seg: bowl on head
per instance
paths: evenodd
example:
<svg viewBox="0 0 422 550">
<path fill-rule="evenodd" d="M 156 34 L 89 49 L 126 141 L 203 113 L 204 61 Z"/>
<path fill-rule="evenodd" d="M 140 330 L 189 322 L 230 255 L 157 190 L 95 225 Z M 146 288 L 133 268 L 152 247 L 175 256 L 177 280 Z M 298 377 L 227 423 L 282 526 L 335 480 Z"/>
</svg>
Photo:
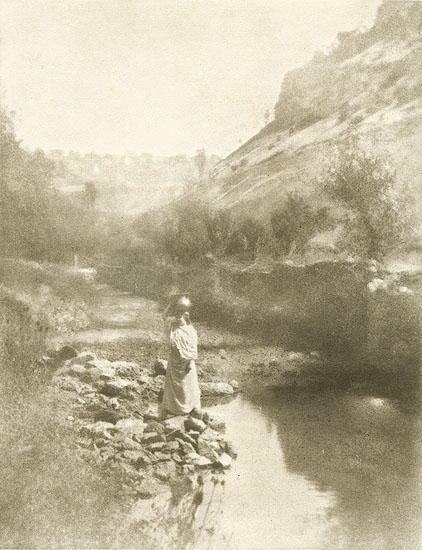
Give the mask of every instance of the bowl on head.
<svg viewBox="0 0 422 550">
<path fill-rule="evenodd" d="M 192 304 L 189 298 L 186 294 L 182 294 L 184 295 L 178 295 L 174 296 L 173 300 L 172 309 L 173 310 L 175 314 L 180 316 L 186 313 L 188 313 L 192 305 Z"/>
</svg>

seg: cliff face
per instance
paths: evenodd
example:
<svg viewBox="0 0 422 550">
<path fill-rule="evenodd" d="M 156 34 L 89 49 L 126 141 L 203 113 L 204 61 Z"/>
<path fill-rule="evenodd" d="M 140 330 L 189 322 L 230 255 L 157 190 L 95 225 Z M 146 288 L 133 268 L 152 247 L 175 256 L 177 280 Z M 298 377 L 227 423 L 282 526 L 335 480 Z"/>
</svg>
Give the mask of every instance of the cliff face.
<svg viewBox="0 0 422 550">
<path fill-rule="evenodd" d="M 216 203 L 223 207 L 237 206 L 260 214 L 273 207 L 275 201 L 282 201 L 288 191 L 297 190 L 308 195 L 317 192 L 315 177 L 322 158 L 333 143 L 344 138 L 351 131 L 380 133 L 383 148 L 387 147 L 395 160 L 399 177 L 405 180 L 421 195 L 422 82 L 422 3 L 414 1 L 385 1 L 380 7 L 373 28 L 363 32 L 355 31 L 338 34 L 336 45 L 329 54 L 316 53 L 307 64 L 286 74 L 276 106 L 274 120 L 250 140 L 218 165 L 216 171 Z"/>
</svg>

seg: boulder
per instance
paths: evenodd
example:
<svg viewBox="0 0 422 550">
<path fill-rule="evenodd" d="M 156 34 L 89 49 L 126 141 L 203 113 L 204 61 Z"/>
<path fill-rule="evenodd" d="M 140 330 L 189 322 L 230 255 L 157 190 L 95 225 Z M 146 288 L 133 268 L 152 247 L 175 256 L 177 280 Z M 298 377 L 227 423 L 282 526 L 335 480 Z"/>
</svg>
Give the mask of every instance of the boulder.
<svg viewBox="0 0 422 550">
<path fill-rule="evenodd" d="M 222 440 L 222 436 L 216 431 L 209 426 L 202 432 L 201 437 L 203 440 L 212 441 L 220 441 Z"/>
<path fill-rule="evenodd" d="M 113 440 L 113 444 L 117 449 L 125 451 L 128 450 L 141 450 L 142 446 L 137 442 L 127 435 L 123 433 L 124 434 L 117 434 Z"/>
<path fill-rule="evenodd" d="M 222 396 L 233 395 L 234 393 L 233 387 L 230 384 L 221 382 L 214 383 L 210 382 L 200 383 L 200 387 L 202 396 Z"/>
<path fill-rule="evenodd" d="M 186 431 L 194 431 L 202 433 L 206 428 L 207 427 L 205 423 L 201 420 L 190 416 L 184 421 L 184 426 Z"/>
<path fill-rule="evenodd" d="M 161 441 L 159 441 L 148 445 L 148 450 L 154 453 L 155 453 L 162 450 L 165 445 L 165 442 Z"/>
</svg>

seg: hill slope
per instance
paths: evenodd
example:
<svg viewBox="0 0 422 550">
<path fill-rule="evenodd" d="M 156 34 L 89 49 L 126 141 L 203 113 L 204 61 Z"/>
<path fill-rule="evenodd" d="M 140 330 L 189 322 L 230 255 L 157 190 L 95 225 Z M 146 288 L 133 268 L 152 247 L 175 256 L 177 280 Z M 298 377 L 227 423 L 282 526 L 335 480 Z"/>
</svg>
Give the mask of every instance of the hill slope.
<svg viewBox="0 0 422 550">
<path fill-rule="evenodd" d="M 418 196 L 422 197 L 422 74 L 422 2 L 398 1 L 387 0 L 380 7 L 373 28 L 363 32 L 355 31 L 338 34 L 338 42 L 328 54 L 317 53 L 306 65 L 287 73 L 283 81 L 279 98 L 275 107 L 275 118 L 263 130 L 217 165 L 214 174 L 216 185 L 214 190 L 216 204 L 221 207 L 235 207 L 261 216 L 273 208 L 275 202 L 282 202 L 289 191 L 295 190 L 318 198 L 318 186 L 315 178 L 324 157 L 333 144 L 353 131 L 363 133 L 374 132 L 380 136 L 379 147 L 389 149 L 395 161 L 399 177 L 413 188 Z"/>
</svg>

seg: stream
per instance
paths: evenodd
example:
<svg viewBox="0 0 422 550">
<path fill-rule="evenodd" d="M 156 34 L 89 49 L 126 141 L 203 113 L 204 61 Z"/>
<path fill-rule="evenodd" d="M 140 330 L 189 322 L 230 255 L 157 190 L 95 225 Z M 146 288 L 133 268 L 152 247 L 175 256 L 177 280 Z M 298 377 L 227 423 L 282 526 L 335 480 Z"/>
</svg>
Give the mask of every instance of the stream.
<svg viewBox="0 0 422 550">
<path fill-rule="evenodd" d="M 225 492 L 219 520 L 218 534 L 224 538 L 221 548 L 248 549 L 400 550 L 420 549 L 420 500 L 418 439 L 419 429 L 416 417 L 401 412 L 393 403 L 377 397 L 345 395 L 289 395 L 261 391 L 249 397 L 240 395 L 229 403 L 209 408 L 211 412 L 225 418 L 227 425 L 227 436 L 234 444 L 239 456 L 226 476 Z"/>
<path fill-rule="evenodd" d="M 398 404 L 378 396 L 340 393 L 309 393 L 304 390 L 288 391 L 270 390 L 258 381 L 254 390 L 237 396 L 229 402 L 207 408 L 213 415 L 221 416 L 227 424 L 226 436 L 233 444 L 239 455 L 225 475 L 224 491 L 214 511 L 215 532 L 207 548 L 214 550 L 416 550 L 420 548 L 421 519 L 420 484 L 420 420 L 415 413 L 405 412 Z M 96 285 L 98 296 L 93 327 L 76 335 L 75 340 L 89 349 L 95 342 L 107 353 L 107 346 L 138 338 L 130 350 L 142 350 L 145 342 L 159 342 L 162 337 L 161 321 L 154 302 L 115 291 L 106 285 Z"/>
</svg>

